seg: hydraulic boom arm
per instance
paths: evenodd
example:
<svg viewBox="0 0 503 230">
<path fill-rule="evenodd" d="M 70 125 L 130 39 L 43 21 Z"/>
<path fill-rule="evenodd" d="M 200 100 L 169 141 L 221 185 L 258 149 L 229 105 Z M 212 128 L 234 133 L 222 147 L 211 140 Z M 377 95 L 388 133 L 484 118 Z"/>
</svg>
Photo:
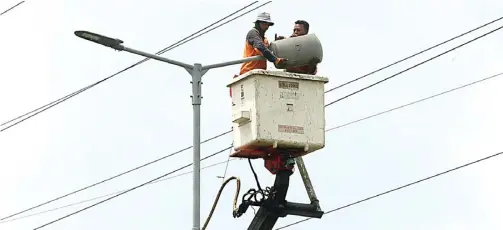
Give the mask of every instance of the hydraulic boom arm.
<svg viewBox="0 0 503 230">
<path fill-rule="evenodd" d="M 321 218 L 324 213 L 320 208 L 319 204 L 311 184 L 301 157 L 296 159 L 299 164 L 299 170 L 303 179 L 306 189 L 311 200 L 311 204 L 294 203 L 286 201 L 286 197 L 289 186 L 290 177 L 293 173 L 293 168 L 295 161 L 290 154 L 285 154 L 281 156 L 269 159 L 265 159 L 265 165 L 270 171 L 274 171 L 276 175 L 275 181 L 272 188 L 267 188 L 263 191 L 251 189 L 243 196 L 243 200 L 237 211 L 234 214 L 235 217 L 239 217 L 244 214 L 250 205 L 260 207 L 247 230 L 272 230 L 279 217 L 285 217 L 288 215 L 293 215 L 316 218 Z M 257 199 L 257 194 L 261 195 L 262 199 Z M 274 165 L 274 169 L 267 166 Z"/>
</svg>

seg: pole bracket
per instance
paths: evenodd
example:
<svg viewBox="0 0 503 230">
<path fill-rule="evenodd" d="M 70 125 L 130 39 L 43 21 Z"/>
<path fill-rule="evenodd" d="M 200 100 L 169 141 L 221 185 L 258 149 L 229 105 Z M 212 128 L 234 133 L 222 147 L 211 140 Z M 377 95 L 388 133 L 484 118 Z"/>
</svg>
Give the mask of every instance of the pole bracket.
<svg viewBox="0 0 503 230">
<path fill-rule="evenodd" d="M 192 86 L 192 96 L 191 94 L 192 101 L 192 105 L 201 105 L 202 95 L 201 89 L 202 83 L 202 76 L 208 71 L 206 70 L 202 70 L 202 65 L 198 63 L 195 63 L 192 69 L 185 69 L 191 74 L 192 80 L 191 82 Z"/>
</svg>

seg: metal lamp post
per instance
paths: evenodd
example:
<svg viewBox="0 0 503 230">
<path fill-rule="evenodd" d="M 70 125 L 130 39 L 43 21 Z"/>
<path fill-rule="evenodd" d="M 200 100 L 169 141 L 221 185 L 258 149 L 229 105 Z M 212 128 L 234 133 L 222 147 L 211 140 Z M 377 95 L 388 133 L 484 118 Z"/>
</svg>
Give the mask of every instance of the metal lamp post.
<svg viewBox="0 0 503 230">
<path fill-rule="evenodd" d="M 112 38 L 86 31 L 75 31 L 74 34 L 79 37 L 114 49 L 120 51 L 124 51 L 142 56 L 182 67 L 188 71 L 192 78 L 192 93 L 193 117 L 193 200 L 193 230 L 200 230 L 200 147 L 200 107 L 202 98 L 201 93 L 202 76 L 210 69 L 222 67 L 247 62 L 264 59 L 262 56 L 257 56 L 231 61 L 203 66 L 199 63 L 196 63 L 192 65 L 159 56 L 130 48 L 124 46 L 122 40 Z"/>
</svg>

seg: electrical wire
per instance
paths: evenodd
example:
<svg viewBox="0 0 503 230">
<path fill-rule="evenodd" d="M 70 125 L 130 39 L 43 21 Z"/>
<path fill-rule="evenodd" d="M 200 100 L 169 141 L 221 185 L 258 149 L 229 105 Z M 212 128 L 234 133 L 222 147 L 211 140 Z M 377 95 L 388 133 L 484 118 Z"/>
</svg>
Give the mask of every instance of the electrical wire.
<svg viewBox="0 0 503 230">
<path fill-rule="evenodd" d="M 113 75 L 108 78 L 103 79 L 103 80 L 96 83 L 80 90 L 80 92 L 78 91 L 73 94 L 73 95 L 71 94 L 67 96 L 63 97 L 64 98 L 59 100 L 62 100 L 58 102 L 58 100 L 52 103 L 57 103 L 53 105 L 50 103 L 47 105 L 51 105 L 51 106 L 45 109 L 43 110 L 45 110 L 55 105 L 60 103 L 65 100 L 69 99 L 69 98 L 74 96 L 79 93 L 84 91 L 104 81 L 109 79 L 114 76 L 115 76 L 120 73 L 122 71 L 118 72 L 114 75 Z M 0 220 L 4 220 L 11 217 L 22 213 L 33 209 L 37 207 L 39 207 L 43 205 L 59 199 L 64 198 L 62 197 L 56 199 L 34 207 L 23 211 L 12 215 L 10 215 L 1 219 Z M 148 58 L 147 58 L 123 70 L 122 72 L 127 70 L 148 60 Z M 0 126 L 2 126 L 6 124 L 23 116 L 25 115 L 23 115 L 6 122 L 1 125 Z M 222 136 L 226 134 L 231 132 L 232 131 L 228 131 L 226 132 L 221 134 L 214 137 L 213 139 L 218 138 L 216 137 Z M 225 23 L 227 23 L 233 20 L 238 19 L 236 18 L 242 16 L 245 14 L 251 12 L 249 11 L 243 14 L 236 17 Z M 172 46 L 170 47 L 169 47 L 160 51 L 159 53 L 164 52 L 168 50 L 174 46 Z M 324 106 L 328 106 L 335 103 L 336 102 L 342 100 L 340 99 L 326 105 Z M 501 20 L 499 19 L 498 19 L 484 25 L 482 26 L 485 26 L 498 20 Z M 44 106 L 28 113 L 27 114 L 31 113 L 40 109 L 44 107 Z M 266 4 L 270 3 L 270 1 L 258 6 L 260 7 Z M 8 127 L 2 130 L 2 131 L 8 128 L 10 127 Z M 153 161 L 156 162 L 160 159 Z M 216 27 L 212 29 L 215 29 L 219 27 Z M 209 32 L 210 31 L 206 31 L 205 33 Z M 211 26 L 211 25 L 209 26 L 205 28 L 207 28 Z M 371 72 L 370 74 L 366 74 L 368 75 L 372 74 Z M 386 68 L 388 67 L 384 67 L 382 68 Z M 255 7 L 253 10 L 256 9 Z M 215 24 L 214 22 L 212 25 Z M 468 33 L 467 31 L 465 34 Z M 39 113 L 42 112 L 41 110 Z M 183 40 L 184 39 L 180 40 L 183 41 Z M 181 44 L 177 44 L 180 45 L 182 45 Z M 32 115 L 33 116 L 37 114 Z M 194 33 L 195 34 L 198 32 Z M 191 148 L 190 146 L 189 149 Z M 165 158 L 160 158 L 163 159 Z M 141 165 L 140 168 L 142 167 Z M 70 195 L 72 194 L 67 194 Z M 64 196 L 65 197 L 68 195 Z M 253 2 L 252 4 L 254 4 Z M 477 27 L 476 29 L 478 29 Z M 471 31 L 473 31 L 472 29 Z M 450 40 L 452 40 L 451 38 Z M 188 42 L 187 40 L 186 42 Z M 183 44 L 185 43 L 181 43 Z M 184 151 L 183 149 L 182 151 Z M 65 98 L 66 97 L 68 98 Z"/>
<path fill-rule="evenodd" d="M 69 217 L 96 206 L 118 197 L 132 191 L 144 186 L 152 183 L 178 171 L 182 170 L 191 166 L 194 163 L 191 163 L 184 166 L 165 174 L 155 178 L 137 186 L 133 187 L 113 196 L 86 207 L 79 210 L 71 213 L 59 218 L 47 223 L 37 227 L 33 229 L 35 230 L 40 229 L 47 226 L 55 223 Z M 200 160 L 202 161 L 215 156 L 224 152 L 233 147 L 231 146 L 203 158 Z"/>
<path fill-rule="evenodd" d="M 328 129 L 325 131 L 327 132 L 350 125 L 356 123 L 396 110 L 415 104 L 452 92 L 489 80 L 499 76 L 503 75 L 503 73 L 498 73 L 482 79 L 447 90 L 440 93 L 435 94 L 431 96 L 420 99 L 385 111 L 362 118 L 351 122 Z M 329 214 L 343 209 L 378 197 L 419 183 L 448 173 L 468 166 L 503 154 L 503 152 L 502 152 L 468 163 L 428 177 L 419 180 L 411 183 L 406 184 L 396 188 L 378 194 L 343 206 L 338 208 L 327 211 L 325 214 Z M 276 229 L 277 230 L 283 229 L 307 221 L 313 218 L 307 218 L 284 226 Z M 260 189 L 260 185 L 256 174 L 252 165 L 250 159 L 248 159 L 251 169 L 253 173 L 259 189 Z M 218 199 L 215 201 L 214 208 L 218 200 Z M 222 187 L 219 192 L 220 194 L 223 187 Z M 208 223 L 211 216 L 207 220 Z"/>
<path fill-rule="evenodd" d="M 473 29 L 451 38 L 433 46 L 412 55 L 395 62 L 386 66 L 380 68 L 350 81 L 337 86 L 330 89 L 324 93 L 327 93 L 344 86 L 373 74 L 381 71 L 402 62 L 420 54 L 442 45 L 465 35 L 480 29 L 498 21 L 503 19 L 503 17 L 494 20 Z M 80 93 L 105 81 L 142 63 L 150 59 L 146 58 L 141 61 L 134 64 L 122 70 L 111 76 L 79 90 L 63 97 L 47 104 L 29 112 L 5 122 L 0 125 L 0 127 L 12 122 L 20 118 L 28 115 L 46 107 L 50 106 L 54 104 L 56 105 Z M 160 51 L 159 53 L 167 51 L 174 48 L 175 44 Z M 271 2 L 269 1 L 254 9 L 253 10 Z M 187 38 L 203 30 L 203 29 L 193 34 L 188 36 Z M 236 19 L 235 17 L 227 22 L 225 24 Z M 256 1 L 249 5 L 256 4 Z M 250 12 L 247 12 L 242 15 L 238 16 L 239 17 Z M 179 43 L 185 39 L 183 39 L 176 43 Z M 0 132 L 6 130 L 6 129 L 0 130 Z M 217 26 L 211 30 L 218 28 Z M 179 44 L 175 46 L 177 47 L 181 44 Z M 41 113 L 46 110 L 45 108 Z M 207 28 L 212 25 L 205 27 Z M 201 35 L 196 36 L 200 37 Z M 182 43 L 183 44 L 189 41 Z M 217 23 L 211 24 L 213 25 Z M 204 32 L 206 33 L 210 31 Z"/>
<path fill-rule="evenodd" d="M 0 221 L 0 225 L 1 224 L 31 217 L 36 216 L 47 213 L 52 212 L 66 208 L 96 200 L 118 194 L 125 191 L 126 190 L 121 190 L 115 192 L 102 195 L 84 200 L 83 200 L 62 206 L 57 207 L 50 209 L 27 215 L 2 221 Z M 182 173 L 169 177 L 155 181 L 149 184 L 150 185 L 169 180 L 186 175 L 190 174 L 194 171 L 187 171 L 189 172 Z M 215 167 L 220 165 L 228 163 L 231 161 L 238 160 L 235 158 L 233 159 L 227 160 L 212 164 L 207 166 L 201 167 L 201 171 L 207 168 Z"/>
<path fill-rule="evenodd" d="M 459 86 L 443 92 L 408 103 L 373 115 L 360 119 L 326 130 L 327 132 L 353 124 L 374 117 L 399 109 L 415 104 L 437 97 L 443 95 L 465 88 L 469 86 L 489 80 L 499 76 L 503 75 L 503 73 L 498 73 L 482 79 Z M 502 152 L 496 154 L 468 163 L 448 170 L 405 185 L 387 191 L 364 199 L 329 211 L 324 214 L 327 214 L 349 207 L 369 200 L 390 193 L 419 183 L 448 173 L 468 166 L 503 154 Z M 259 189 L 261 187 L 258 180 L 257 175 L 254 170 L 253 166 L 249 158 L 248 161 L 253 173 Z M 306 218 L 306 219 L 281 227 L 275 230 L 283 229 L 290 226 L 306 221 L 313 218 Z M 219 193 L 220 193 L 224 185 L 223 185 Z M 207 222 L 210 220 L 208 218 Z"/>
<path fill-rule="evenodd" d="M 220 27 L 237 19 L 265 5 L 270 3 L 271 1 L 266 2 L 231 19 L 217 26 L 194 37 L 192 36 L 224 20 L 254 4 L 259 1 L 254 1 L 254 2 L 217 21 L 194 33 L 168 47 L 158 52 L 157 54 L 161 54 L 175 48 L 192 40 Z M 141 61 L 126 68 L 110 76 L 84 88 L 64 97 L 39 108 L 28 113 L 20 116 L 4 123 L 0 127 L 33 112 L 41 109 L 45 107 L 46 108 L 1 130 L 0 132 L 5 130 L 50 108 L 82 92 L 118 75 L 119 74 L 147 61 L 150 58 L 146 58 Z M 105 180 L 94 184 L 49 201 L 43 203 L 30 208 L 7 216 L 0 219 L 0 220 L 4 220 L 41 206 L 55 201 L 65 197 L 76 193 L 92 187 L 123 175 L 164 159 L 168 157 L 179 153 L 192 148 L 192 146 L 185 149 L 161 158 L 127 171 Z M 232 131 L 227 131 L 203 142 L 205 142 L 214 139 L 227 134 Z"/>
<path fill-rule="evenodd" d="M 0 219 L 2 221 L 34 209 L 61 199 L 77 193 L 88 189 L 104 183 L 132 172 L 138 170 L 147 166 L 168 158 L 176 155 L 192 148 L 194 146 L 190 146 L 167 155 L 157 159 L 131 169 L 108 178 L 92 184 L 71 192 L 66 194 L 47 201 L 31 207 L 7 216 Z M 208 139 L 201 142 L 203 144 L 231 132 L 226 132 Z"/>
<path fill-rule="evenodd" d="M 430 50 L 445 44 L 456 39 L 480 29 L 503 19 L 503 17 L 501 17 L 496 19 L 479 26 L 463 33 L 455 36 L 435 45 L 414 54 L 406 57 L 373 71 L 368 73 L 364 75 L 334 87 L 324 92 L 327 93 L 357 81 L 376 73 L 393 66 L 409 59 L 426 52 Z"/>
<path fill-rule="evenodd" d="M 448 94 L 467 87 L 472 86 L 476 84 L 481 83 L 494 78 L 499 77 L 503 75 L 503 71 L 502 73 L 495 74 L 460 86 L 455 87 L 433 95 L 398 106 L 394 107 L 390 109 L 386 110 L 358 119 L 349 122 L 330 128 L 325 131 L 328 132 L 341 128 L 373 118 L 396 110 L 402 109 L 406 107 L 420 103 L 437 97 Z M 226 161 L 219 163 L 220 164 L 225 162 Z M 234 160 L 236 159 L 232 159 L 230 160 Z"/>
<path fill-rule="evenodd" d="M 488 77 L 484 78 L 465 84 L 445 91 L 417 100 L 398 106 L 390 109 L 373 114 L 347 123 L 330 128 L 325 131 L 327 132 L 347 126 L 375 117 L 394 111 L 400 109 L 434 98 L 440 96 L 471 86 L 500 76 L 503 75 L 503 71 L 502 73 L 495 74 Z"/>
<path fill-rule="evenodd" d="M 336 212 L 341 210 L 364 202 L 382 196 L 405 188 L 434 178 L 440 176 L 444 175 L 471 165 L 499 156 L 503 154 L 503 152 L 500 152 L 474 161 L 456 167 L 427 177 L 392 189 L 386 191 L 357 201 L 351 203 L 325 212 L 325 215 Z M 299 224 L 313 218 L 306 218 L 296 222 L 280 227 L 274 230 L 279 230 Z"/>
<path fill-rule="evenodd" d="M 1 13 L 0 14 L 1 17 L 3 15 L 10 11 L 12 11 L 12 10 L 20 5 L 26 1 L 22 1 L 20 2 L 4 11 Z"/>
<path fill-rule="evenodd" d="M 475 38 L 461 44 L 441 53 L 423 61 L 416 64 L 399 72 L 381 80 L 362 88 L 349 94 L 331 102 L 325 105 L 325 107 L 331 105 L 361 92 L 379 84 L 395 77 L 410 70 L 444 55 L 457 49 L 477 40 L 495 32 L 499 30 L 503 29 L 503 26 L 501 26 L 497 28 L 481 35 Z"/>
<path fill-rule="evenodd" d="M 229 182 L 233 180 L 236 180 L 236 190 L 233 202 L 233 212 L 237 211 L 238 210 L 237 205 L 237 203 L 240 191 L 241 183 L 239 178 L 234 176 L 233 176 L 224 181 L 221 186 L 218 192 L 214 202 L 211 210 L 202 228 L 202 230 L 206 229 L 212 217 L 217 205 L 222 192 L 224 188 L 228 183 Z"/>
<path fill-rule="evenodd" d="M 324 92 L 327 93 L 359 80 L 381 71 L 404 61 L 423 53 L 447 43 L 463 36 L 470 33 L 480 29 L 503 19 L 503 17 L 494 20 L 463 33 L 437 44 L 407 57 L 373 71 L 364 75 L 342 84 L 334 87 Z M 45 105 L 22 115 L 3 123 L 0 126 L 4 126 L 6 124 L 25 116 L 48 106 L 55 103 L 59 104 L 58 101 L 63 100 L 68 97 L 72 97 L 77 94 L 88 89 L 85 87 L 71 94 L 65 96 L 59 99 Z M 113 75 L 117 75 L 127 70 L 148 60 L 147 58 Z M 102 82 L 100 81 L 93 84 L 89 86 L 92 87 Z M 11 8 L 13 8 L 25 1 L 23 1 Z M 270 3 L 270 1 L 263 4 L 264 5 Z M 256 1 L 249 5 L 256 4 Z M 172 47 L 168 47 L 164 49 L 169 49 Z M 163 53 L 164 50 L 158 51 Z M 193 34 L 197 33 L 203 30 L 201 30 Z M 211 25 L 207 27 L 206 28 L 210 27 Z M 178 46 L 182 44 L 176 45 Z"/>
<path fill-rule="evenodd" d="M 230 160 L 231 160 L 232 149 L 231 147 L 229 154 L 226 166 L 222 177 L 221 177 L 223 181 L 224 183 L 225 181 L 225 180 L 227 173 Z M 232 142 L 232 146 L 234 145 Z"/>
<path fill-rule="evenodd" d="M 252 172 L 257 185 L 257 187 L 259 191 L 263 191 L 263 190 L 260 184 L 257 174 L 254 169 L 253 165 L 250 158 L 248 158 L 248 162 Z"/>
<path fill-rule="evenodd" d="M 503 28 L 503 27 L 499 27 L 499 28 L 492 31 L 476 38 L 471 40 L 470 41 L 456 47 L 427 60 L 413 66 L 407 69 L 389 77 L 373 84 L 353 93 L 346 96 L 330 103 L 325 106 L 328 106 L 339 101 L 355 94 L 378 84 L 396 76 L 400 74 L 416 67 L 434 59 L 452 51 L 485 36 L 494 32 L 502 28 Z M 380 71 L 391 66 L 399 63 L 429 50 L 462 36 L 475 30 L 476 30 L 502 19 L 503 18 L 499 18 L 499 19 L 493 21 L 470 31 L 464 33 L 434 46 L 413 55 L 392 64 L 370 73 L 358 78 L 351 81 L 338 86 L 327 91 L 325 92 L 329 92 L 333 90 L 341 87 L 363 78 L 367 76 Z M 230 181 L 229 179 L 233 179 L 235 177 L 232 177 L 227 180 L 223 183 L 218 195 L 217 196 L 214 206 L 203 228 L 204 229 L 209 221 L 216 205 L 218 201 L 220 194 L 224 186 Z M 406 105 L 401 106 L 399 107 L 404 107 L 413 104 L 438 96 L 448 92 L 443 92 L 443 93 L 435 95 L 431 97 L 425 98 L 420 100 Z M 122 71 L 117 73 L 118 74 L 133 67 L 142 63 L 148 60 L 150 58 L 147 58 L 127 68 Z M 398 107 L 393 109 L 370 116 L 372 117 L 398 109 Z M 327 130 L 328 131 L 348 125 L 349 125 L 349 123 Z M 368 117 L 364 118 L 350 123 L 354 123 L 370 118 L 371 117 Z M 114 196 L 116 197 L 134 189 L 139 188 L 137 187 L 136 187 L 132 189 L 119 194 L 120 195 Z M 71 97 L 72 97 L 79 93 L 88 89 L 87 87 L 81 91 L 77 93 L 70 96 Z M 171 49 L 167 48 L 163 50 L 158 53 L 169 51 Z M 172 47 L 174 48 L 178 47 L 184 43 L 180 43 Z M 176 169 L 176 171 L 163 175 L 161 178 L 166 176 L 177 171 Z M 252 171 L 254 172 L 254 175 L 256 178 L 256 174 L 253 169 L 253 165 L 249 165 L 252 167 Z M 191 40 L 198 37 L 203 35 L 205 34 L 201 34 L 191 39 Z M 154 181 L 159 179 L 160 178 L 156 178 L 156 179 L 152 181 L 147 183 L 148 184 L 153 182 Z M 13 126 L 10 126 L 0 131 L 3 131 Z M 228 132 L 216 136 L 223 136 L 223 135 L 228 133 Z M 495 77 L 501 75 L 499 74 L 491 77 L 489 78 Z M 5 125 L 7 123 L 11 122 L 12 120 L 3 124 L 1 125 Z M 326 213 L 329 213 L 336 210 L 332 210 L 328 212 Z M 3 220 L 10 217 L 12 217 L 11 216 L 7 217 L 2 219 Z M 24 2 L 24 1 L 17 4 L 19 5 Z M 92 87 L 98 84 L 94 84 L 93 84 L 91 87 Z M 188 166 L 184 166 L 183 168 L 190 166 L 189 164 Z M 64 101 L 69 98 L 67 98 L 62 100 Z M 19 118 L 23 116 L 13 119 L 14 120 Z M 465 87 L 468 85 L 465 85 L 461 87 Z M 11 8 L 11 9 L 17 6 L 17 5 Z M 231 21 L 229 21 L 225 23 L 229 23 Z M 57 105 L 58 104 L 63 101 L 58 102 Z M 142 184 L 140 187 L 146 184 Z M 100 81 L 99 83 L 103 82 L 104 81 Z M 413 185 L 411 184 L 410 184 L 406 186 Z M 350 205 L 357 204 L 355 203 L 354 203 Z M 234 21 L 237 17 L 233 19 Z M 484 79 L 482 80 L 488 80 L 486 79 L 488 78 Z M 142 167 L 146 166 L 145 164 L 144 166 L 140 166 Z M 239 178 L 238 180 L 238 185 L 239 183 Z M 264 5 L 268 3 L 270 2 L 263 4 Z M 39 227 L 40 228 L 44 226 L 46 225 Z M 114 76 L 116 75 L 112 75 L 112 77 Z M 473 84 L 475 83 L 471 83 L 469 84 Z M 209 32 L 208 30 L 206 33 Z M 501 154 L 500 152 L 498 155 Z M 259 183 L 258 186 L 260 187 Z M 215 29 L 219 27 L 214 28 Z M 102 202 L 97 203 L 98 204 Z M 81 210 L 82 211 L 86 209 Z M 221 26 L 224 24 L 220 25 Z M 454 90 L 449 90 L 452 91 Z M 394 190 L 389 190 L 392 191 Z M 237 202 L 236 200 L 235 203 Z M 349 206 L 344 206 L 347 207 Z M 67 217 L 62 217 L 65 218 Z"/>
<path fill-rule="evenodd" d="M 354 124 L 397 110 L 429 100 L 470 86 L 490 80 L 494 78 L 499 77 L 503 75 L 503 73 L 498 73 L 463 85 L 455 87 L 433 95 L 398 106 L 358 119 L 349 122 L 327 129 L 326 132 L 328 132 Z M 105 195 L 104 195 L 81 201 L 63 206 L 48 210 L 36 213 L 5 221 L 0 221 L 0 224 L 8 222 L 42 214 L 49 212 L 55 211 L 60 209 L 77 205 L 83 203 L 91 201 L 109 196 L 122 192 L 123 191 L 120 191 Z M 213 167 L 222 164 L 227 163 L 226 169 L 227 168 L 229 161 L 233 161 L 237 159 L 228 159 L 228 160 L 211 165 L 206 167 Z M 189 174 L 193 171 L 181 174 L 168 178 L 158 181 L 158 182 L 167 180 L 176 177 Z M 209 139 L 201 143 L 203 143 L 212 139 Z M 207 168 L 203 167 L 202 169 Z"/>
<path fill-rule="evenodd" d="M 326 93 L 351 83 L 392 66 L 415 56 L 444 44 L 460 37 L 489 25 L 502 19 L 502 17 L 492 21 L 461 34 L 447 40 L 424 50 L 393 63 L 371 72 L 355 79 L 333 88 L 325 92 Z M 127 68 L 122 70 L 111 76 L 82 89 L 50 103 L 29 112 L 1 124 L 0 126 L 3 126 L 11 122 L 27 115 L 48 106 L 53 107 L 52 104 L 56 103 L 55 105 L 72 97 L 102 82 L 127 70 L 150 59 L 147 58 L 135 64 L 134 64 Z M 177 43 L 158 52 L 159 53 L 165 52 L 175 47 L 173 47 Z M 187 38 L 217 23 L 216 22 L 193 34 L 185 38 Z M 236 17 L 223 24 L 228 23 L 243 15 Z M 269 1 L 258 7 L 260 7 L 271 2 Z M 186 42 L 176 45 L 176 47 L 187 42 Z M 257 2 L 256 1 L 247 6 L 247 7 Z M 3 131 L 11 127 L 6 128 L 1 130 L 0 131 Z M 181 39 L 178 43 L 185 39 Z M 250 13 L 246 12 L 243 14 Z M 203 34 L 196 36 L 198 37 Z M 217 27 L 212 29 L 219 28 Z M 204 32 L 206 33 L 210 31 Z M 42 110 L 45 111 L 46 109 Z"/>
<path fill-rule="evenodd" d="M 229 23 L 251 12 L 272 2 L 273 1 L 268 1 L 266 2 L 239 15 L 223 23 L 218 26 L 211 29 L 210 30 L 193 37 L 189 41 L 199 37 L 213 30 Z M 175 48 L 181 45 L 181 44 L 178 45 L 174 47 Z M 254 1 L 253 5 L 255 3 Z"/>
<path fill-rule="evenodd" d="M 38 108 L 15 118 L 5 122 L 0 125 L 0 127 L 8 124 L 20 119 L 20 120 L 0 130 L 2 132 L 22 122 L 47 110 L 85 91 L 110 79 L 149 60 L 151 58 L 145 58 L 140 61 L 126 68 L 119 71 L 112 75 L 74 92 Z M 192 40 L 210 32 L 243 16 L 271 2 L 269 1 L 260 5 L 225 22 L 202 33 L 198 35 L 195 35 L 206 29 L 226 19 L 248 7 L 258 2 L 256 1 L 219 20 L 192 34 L 169 46 L 157 52 L 156 54 L 159 55 L 178 47 Z M 27 116 L 26 118 L 22 119 L 21 118 Z M 33 114 L 29 116 L 29 114 Z"/>
<path fill-rule="evenodd" d="M 406 71 L 425 63 L 426 62 L 423 62 L 406 70 L 401 72 L 379 82 L 375 83 L 372 85 L 356 92 L 345 97 L 332 102 L 324 106 L 329 106 L 335 103 L 336 102 L 355 94 L 364 90 L 364 89 L 372 87 L 372 86 L 380 83 L 388 79 Z M 0 220 L 4 220 L 11 217 L 25 212 L 41 206 L 48 203 L 58 200 L 71 194 L 69 194 L 64 196 L 36 206 L 18 213 L 5 217 L 1 219 Z M 462 45 L 448 51 L 447 52 L 449 52 L 460 47 L 480 38 L 498 30 L 502 28 L 503 27 L 501 27 L 497 29 L 485 34 Z M 234 18 L 226 22 L 227 23 L 240 17 L 266 4 L 270 3 L 270 1 L 259 6 Z M 125 69 L 124 70 L 124 71 L 133 67 L 144 62 L 145 61 L 149 59 L 147 58 L 148 59 L 144 59 L 143 61 L 133 65 Z M 223 133 L 212 138 L 209 139 L 214 139 L 216 138 L 224 135 L 231 132 L 232 131 L 228 131 L 224 133 Z M 478 29 L 489 24 L 501 19 L 502 18 L 500 18 L 475 29 L 471 30 L 470 32 L 474 30 Z M 138 167 L 139 168 L 144 167 L 152 163 L 147 163 L 148 164 Z M 160 159 L 164 159 L 166 158 L 161 158 L 152 162 L 153 163 L 159 161 Z M 88 188 L 85 188 L 81 190 L 77 190 L 76 192 L 81 191 Z M 1 125 L 5 125 L 7 123 L 11 122 L 12 120 L 3 124 Z M 41 107 L 37 109 L 33 111 L 35 111 L 44 107 Z M 107 181 L 112 179 L 114 178 L 108 178 Z M 212 30 L 217 28 L 219 27 L 216 27 L 210 30 L 210 31 Z M 442 54 L 440 54 L 440 56 L 444 54 L 447 53 L 445 52 Z M 433 58 L 426 61 L 428 61 L 434 59 L 435 57 Z M 179 44 L 176 47 L 182 44 L 185 44 L 183 43 Z M 74 94 L 74 95 L 69 96 L 72 97 L 77 94 Z M 57 102 L 57 104 L 58 104 L 63 101 Z M 129 173 L 128 172 L 121 174 L 123 175 L 127 173 Z M 69 97 L 65 99 L 62 100 L 64 101 L 65 100 L 69 98 Z M 449 40 L 456 39 L 454 38 L 453 38 Z M 193 146 L 190 147 L 186 149 L 189 149 Z M 204 32 L 206 33 L 209 32 L 209 31 Z M 468 33 L 468 32 L 463 33 L 465 34 Z M 170 49 L 165 49 L 166 51 Z M 372 74 L 371 72 L 370 74 L 366 74 L 368 75 Z M 100 183 L 104 183 L 105 181 L 104 181 Z M 87 90 L 85 87 L 84 90 Z M 189 41 L 185 41 L 185 43 L 187 42 Z M 222 24 L 223 25 L 218 25 L 220 26 L 224 25 Z M 54 106 L 53 104 L 51 107 Z M 5 130 L 4 128 L 2 131 Z M 136 170 L 135 168 L 133 171 Z M 81 92 L 76 93 L 78 94 L 79 93 Z M 14 120 L 18 118 L 13 119 Z M 197 35 L 200 36 L 202 35 Z M 165 52 L 164 49 L 163 51 Z M 386 68 L 388 67 L 383 67 Z M 114 76 L 113 74 L 112 77 Z M 100 82 L 101 83 L 103 80 Z M 48 104 L 49 105 L 52 103 Z M 369 118 L 364 118 L 367 119 Z M 91 185 L 94 186 L 96 185 Z M 461 34 L 460 36 L 462 36 Z M 193 37 L 192 39 L 194 39 Z M 119 71 L 118 73 L 120 73 Z M 91 87 L 93 87 L 92 85 Z M 45 108 L 44 110 L 46 110 Z M 20 117 L 22 117 L 21 115 Z M 32 117 L 31 115 L 30 117 Z M 7 128 L 9 128 L 8 126 Z M 184 151 L 183 149 L 182 151 Z M 120 173 L 119 175 L 121 175 Z M 73 194 L 75 193 L 71 193 Z M 438 58 L 438 55 L 437 56 Z"/>
</svg>

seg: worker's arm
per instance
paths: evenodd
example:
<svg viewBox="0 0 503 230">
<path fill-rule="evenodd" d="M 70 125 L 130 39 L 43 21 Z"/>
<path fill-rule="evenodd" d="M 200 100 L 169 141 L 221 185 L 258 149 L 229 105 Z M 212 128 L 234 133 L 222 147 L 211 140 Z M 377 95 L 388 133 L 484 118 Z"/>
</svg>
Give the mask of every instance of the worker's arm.
<svg viewBox="0 0 503 230">
<path fill-rule="evenodd" d="M 309 74 L 316 75 L 317 71 L 317 66 L 315 63 L 314 65 L 310 65 L 309 68 Z"/>
<path fill-rule="evenodd" d="M 267 60 L 271 62 L 275 62 L 277 58 L 276 57 L 265 45 L 260 35 L 258 30 L 254 29 L 253 29 L 248 32 L 248 33 L 246 38 L 247 42 L 260 52 Z"/>
<path fill-rule="evenodd" d="M 314 57 L 311 61 L 309 65 L 309 71 L 308 69 L 309 74 L 316 75 L 317 71 L 317 65 L 320 61 L 319 58 L 315 57 Z"/>
</svg>

